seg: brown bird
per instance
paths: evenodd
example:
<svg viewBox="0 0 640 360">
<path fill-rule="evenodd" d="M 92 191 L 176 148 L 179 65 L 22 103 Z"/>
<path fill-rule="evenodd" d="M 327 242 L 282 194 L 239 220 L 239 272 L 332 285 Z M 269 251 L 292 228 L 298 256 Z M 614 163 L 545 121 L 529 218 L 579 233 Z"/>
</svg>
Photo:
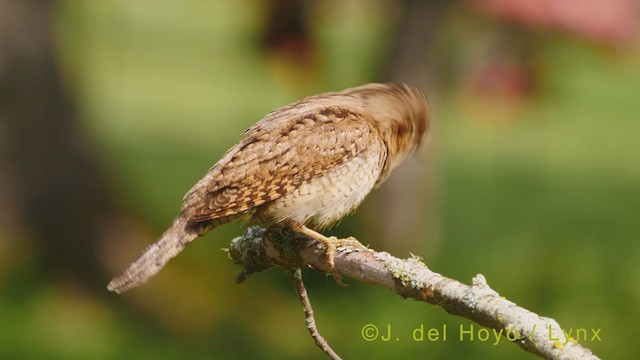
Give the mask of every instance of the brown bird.
<svg viewBox="0 0 640 360">
<path fill-rule="evenodd" d="M 286 226 L 297 232 L 322 242 L 325 246 L 328 263 L 337 282 L 341 284 L 333 259 L 336 242 L 315 231 L 328 228 L 355 210 L 371 190 L 386 180 L 392 170 L 414 152 L 421 143 L 429 125 L 429 109 L 425 96 L 419 89 L 407 85 L 383 84 L 368 84 L 338 92 L 326 93 L 308 97 L 273 111 L 245 132 L 242 140 L 228 151 L 186 195 L 180 212 L 169 229 L 120 275 L 109 282 L 108 289 L 120 294 L 144 283 L 158 272 L 190 242 L 216 227 L 236 219 L 251 223 Z"/>
</svg>

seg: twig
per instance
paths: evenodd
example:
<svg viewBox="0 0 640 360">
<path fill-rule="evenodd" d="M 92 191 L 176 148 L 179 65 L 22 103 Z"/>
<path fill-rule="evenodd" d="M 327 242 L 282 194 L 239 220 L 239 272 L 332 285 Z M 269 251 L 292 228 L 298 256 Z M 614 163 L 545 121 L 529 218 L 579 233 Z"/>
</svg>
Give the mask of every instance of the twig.
<svg viewBox="0 0 640 360">
<path fill-rule="evenodd" d="M 419 258 L 398 259 L 385 252 L 376 252 L 372 250 L 341 247 L 335 251 L 335 264 L 340 274 L 362 282 L 384 286 L 407 298 L 411 298 L 439 306 L 449 313 L 461 316 L 479 324 L 496 330 L 511 341 L 520 345 L 523 349 L 546 359 L 598 359 L 590 350 L 582 346 L 570 336 L 566 336 L 559 324 L 553 319 L 540 316 L 502 297 L 488 285 L 484 277 L 480 274 L 473 278 L 471 287 L 431 271 Z M 233 261 L 244 266 L 241 281 L 252 273 L 264 270 L 275 265 L 288 269 L 307 267 L 326 272 L 328 268 L 322 245 L 311 239 L 285 229 L 266 231 L 258 227 L 252 227 L 239 237 L 233 240 L 229 249 L 229 254 Z"/>
<path fill-rule="evenodd" d="M 309 299 L 307 291 L 303 282 L 300 268 L 298 268 L 292 272 L 293 282 L 304 310 L 306 319 L 305 322 L 306 327 L 317 346 L 331 359 L 337 360 L 341 360 L 340 356 L 336 354 L 319 332 L 318 332 L 314 316 L 314 312 Z"/>
</svg>

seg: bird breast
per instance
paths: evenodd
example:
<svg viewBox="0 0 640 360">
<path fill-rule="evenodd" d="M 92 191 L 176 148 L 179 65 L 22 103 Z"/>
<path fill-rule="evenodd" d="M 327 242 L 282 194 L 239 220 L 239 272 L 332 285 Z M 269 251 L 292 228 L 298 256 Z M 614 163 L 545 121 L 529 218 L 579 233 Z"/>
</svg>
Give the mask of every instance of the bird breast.
<svg viewBox="0 0 640 360">
<path fill-rule="evenodd" d="M 381 173 L 385 161 L 384 150 L 367 148 L 363 150 L 350 160 L 343 164 L 334 168 L 323 176 L 317 178 L 303 185 L 279 199 L 265 205 L 259 211 L 259 217 L 270 222 L 279 222 L 285 220 L 292 220 L 319 229 L 328 228 L 355 210 L 373 188 Z"/>
</svg>

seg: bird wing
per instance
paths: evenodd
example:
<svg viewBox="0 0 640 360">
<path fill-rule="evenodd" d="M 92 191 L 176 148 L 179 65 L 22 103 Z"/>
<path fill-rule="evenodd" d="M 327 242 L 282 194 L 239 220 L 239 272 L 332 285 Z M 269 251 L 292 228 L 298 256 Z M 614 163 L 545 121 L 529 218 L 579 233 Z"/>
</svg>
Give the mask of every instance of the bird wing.
<svg viewBox="0 0 640 360">
<path fill-rule="evenodd" d="M 197 222 L 242 214 L 256 207 L 279 198 L 357 156 L 367 145 L 381 140 L 371 121 L 360 114 L 342 107 L 328 106 L 304 113 L 282 121 L 273 121 L 268 117 L 255 125 L 247 131 L 243 140 L 235 146 L 213 167 L 205 178 L 209 179 L 202 199 L 192 219 Z"/>
</svg>

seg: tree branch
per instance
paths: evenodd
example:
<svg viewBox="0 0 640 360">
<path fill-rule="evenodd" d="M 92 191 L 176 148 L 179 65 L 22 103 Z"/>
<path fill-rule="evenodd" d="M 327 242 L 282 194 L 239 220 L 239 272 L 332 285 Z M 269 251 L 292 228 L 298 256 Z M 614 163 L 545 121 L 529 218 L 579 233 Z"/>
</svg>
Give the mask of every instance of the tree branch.
<svg viewBox="0 0 640 360">
<path fill-rule="evenodd" d="M 471 287 L 433 272 L 418 258 L 398 259 L 385 252 L 376 252 L 370 249 L 358 249 L 347 247 L 339 247 L 335 254 L 335 264 L 340 274 L 362 282 L 384 286 L 394 291 L 403 297 L 424 301 L 442 308 L 449 313 L 461 316 L 474 322 L 495 330 L 527 351 L 546 359 L 598 359 L 591 351 L 565 335 L 559 324 L 553 319 L 540 316 L 502 297 L 495 291 L 489 287 L 483 275 L 479 274 L 473 278 Z M 240 283 L 253 273 L 264 270 L 277 265 L 289 270 L 297 268 L 308 267 L 325 272 L 329 271 L 322 244 L 287 229 L 271 227 L 267 230 L 257 227 L 252 227 L 231 242 L 229 254 L 234 262 L 244 266 L 236 281 Z"/>
<path fill-rule="evenodd" d="M 293 282 L 304 310 L 306 319 L 305 324 L 312 338 L 318 347 L 332 360 L 342 360 L 329 345 L 319 332 L 315 323 L 314 312 L 310 302 L 306 288 L 302 280 L 301 269 L 297 268 L 292 272 Z"/>
</svg>

